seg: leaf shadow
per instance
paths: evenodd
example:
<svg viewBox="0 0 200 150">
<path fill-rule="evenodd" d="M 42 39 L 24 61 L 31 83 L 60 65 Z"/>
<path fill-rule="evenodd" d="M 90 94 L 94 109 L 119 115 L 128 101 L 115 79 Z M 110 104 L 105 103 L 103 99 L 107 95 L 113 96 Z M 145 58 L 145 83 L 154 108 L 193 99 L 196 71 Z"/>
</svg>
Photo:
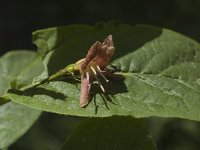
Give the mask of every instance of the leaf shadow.
<svg viewBox="0 0 200 150">
<path fill-rule="evenodd" d="M 117 59 L 137 50 L 148 42 L 153 40 L 158 37 L 162 34 L 162 28 L 156 27 L 149 25 L 136 25 L 134 26 L 126 25 L 116 21 L 109 21 L 111 22 L 104 23 L 100 22 L 93 26 L 81 25 L 76 26 L 76 25 L 72 26 L 60 27 L 53 29 L 56 31 L 48 31 L 51 32 L 56 32 L 56 40 L 55 45 L 48 50 L 53 52 L 51 56 L 47 65 L 49 75 L 50 75 L 65 67 L 65 66 L 76 62 L 86 56 L 88 50 L 92 44 L 96 41 L 102 41 L 106 37 L 111 34 L 113 35 L 113 40 L 116 50 L 114 55 L 113 60 Z"/>
<path fill-rule="evenodd" d="M 63 101 L 67 98 L 66 95 L 65 95 L 61 93 L 56 92 L 54 91 L 39 87 L 33 87 L 35 88 L 31 88 L 24 91 L 19 90 L 15 89 L 11 89 L 10 88 L 9 93 L 13 93 L 25 96 L 33 97 L 35 95 L 46 95 L 53 98 L 54 99 L 56 99 L 63 100 Z"/>
<path fill-rule="evenodd" d="M 115 95 L 121 93 L 128 93 L 128 90 L 126 85 L 124 81 L 125 79 L 125 77 L 121 75 L 115 74 L 110 75 L 112 76 L 107 76 L 107 77 L 109 80 L 109 82 L 107 83 L 104 82 L 103 86 L 104 86 L 106 92 L 104 93 L 99 86 L 100 85 L 93 85 L 91 91 L 89 103 L 92 103 L 90 102 L 94 101 L 95 109 L 95 114 L 97 114 L 99 106 L 97 105 L 96 98 L 97 95 L 101 95 L 100 96 L 104 103 L 105 107 L 109 110 L 110 110 L 108 103 L 110 103 L 114 105 L 118 105 L 112 100 L 115 99 Z"/>
<path fill-rule="evenodd" d="M 163 30 L 162 28 L 156 27 L 149 25 L 138 25 L 132 26 L 123 24 L 115 21 L 110 21 L 112 22 L 104 23 L 100 22 L 93 26 L 83 25 L 78 25 L 62 27 L 58 27 L 53 29 L 46 32 L 51 32 L 56 34 L 49 34 L 51 35 L 55 35 L 55 44 L 50 47 L 46 53 L 50 51 L 52 52 L 47 63 L 47 68 L 49 76 L 53 74 L 67 65 L 74 63 L 86 56 L 88 50 L 92 44 L 96 41 L 102 41 L 107 36 L 111 34 L 113 35 L 113 40 L 116 51 L 113 57 L 113 60 L 120 58 L 128 54 L 137 50 L 143 46 L 150 41 L 152 41 L 158 37 L 162 34 Z M 98 107 L 96 101 L 96 95 L 100 94 L 105 105 L 109 110 L 108 103 L 113 103 L 113 105 L 117 105 L 113 101 L 116 94 L 121 93 L 127 93 L 128 91 L 126 86 L 124 82 L 124 79 L 116 80 L 111 77 L 109 84 L 105 83 L 104 86 L 107 93 L 103 93 L 100 89 L 99 86 L 95 85 L 91 88 L 91 94 L 90 103 L 93 99 L 96 107 L 96 112 L 98 111 Z M 67 81 L 71 83 L 78 83 L 72 79 Z M 53 38 L 52 36 L 47 38 Z"/>
</svg>

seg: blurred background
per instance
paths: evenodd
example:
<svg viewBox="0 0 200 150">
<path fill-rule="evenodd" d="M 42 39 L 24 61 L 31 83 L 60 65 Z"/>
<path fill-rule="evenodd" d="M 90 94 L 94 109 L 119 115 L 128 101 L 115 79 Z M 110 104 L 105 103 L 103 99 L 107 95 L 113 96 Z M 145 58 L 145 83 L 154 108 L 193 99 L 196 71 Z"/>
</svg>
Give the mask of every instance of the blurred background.
<svg viewBox="0 0 200 150">
<path fill-rule="evenodd" d="M 135 24 L 142 23 L 154 25 L 171 29 L 184 34 L 195 39 L 195 40 L 200 41 L 200 0 L 53 0 L 14 0 L 0 0 L 0 53 L 1 55 L 10 50 L 21 49 L 31 49 L 35 50 L 36 48 L 32 43 L 31 33 L 36 30 L 46 28 L 57 26 L 62 26 L 72 24 L 86 24 L 93 25 L 99 21 L 104 21 L 117 20 L 123 23 L 134 25 Z M 159 150 L 196 150 L 200 149 L 200 124 L 197 122 L 178 119 L 167 119 L 153 118 L 147 120 L 150 133 L 151 133 L 156 141 Z M 65 118 L 63 121 L 63 116 L 47 113 L 45 113 L 25 136 L 13 145 L 13 149 L 21 148 L 34 143 L 37 141 L 40 142 L 43 137 L 48 140 L 52 142 L 56 136 L 61 136 L 59 133 L 49 136 L 50 132 L 48 131 L 48 137 L 47 139 L 46 134 L 42 134 L 39 129 L 43 129 L 50 123 L 54 122 L 55 119 L 60 119 L 59 123 L 53 123 L 52 129 L 53 128 L 60 132 L 64 131 L 68 132 L 80 119 L 71 117 Z M 36 137 L 34 142 L 32 136 Z M 70 119 L 72 123 L 68 124 Z"/>
<path fill-rule="evenodd" d="M 122 23 L 133 24 L 143 23 L 169 28 L 189 36 L 197 40 L 200 40 L 200 0 L 53 0 L 11 0 L 0 0 L 0 52 L 2 54 L 11 49 L 36 49 L 31 41 L 31 33 L 36 30 L 56 26 L 62 26 L 72 24 L 88 24 L 92 25 L 99 21 L 120 20 Z"/>
</svg>

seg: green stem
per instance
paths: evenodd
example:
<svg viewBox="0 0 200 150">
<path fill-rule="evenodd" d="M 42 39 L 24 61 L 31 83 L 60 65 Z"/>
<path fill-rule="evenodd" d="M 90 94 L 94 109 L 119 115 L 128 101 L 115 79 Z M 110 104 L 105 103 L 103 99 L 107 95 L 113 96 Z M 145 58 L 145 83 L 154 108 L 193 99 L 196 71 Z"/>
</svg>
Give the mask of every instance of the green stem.
<svg viewBox="0 0 200 150">
<path fill-rule="evenodd" d="M 72 73 L 78 69 L 75 68 L 75 64 L 71 64 L 67 66 L 63 69 L 62 69 L 49 77 L 41 81 L 34 84 L 29 85 L 20 89 L 21 90 L 23 91 L 28 89 L 31 88 L 39 86 L 39 85 L 47 83 L 55 80 L 67 74 L 74 74 Z"/>
</svg>

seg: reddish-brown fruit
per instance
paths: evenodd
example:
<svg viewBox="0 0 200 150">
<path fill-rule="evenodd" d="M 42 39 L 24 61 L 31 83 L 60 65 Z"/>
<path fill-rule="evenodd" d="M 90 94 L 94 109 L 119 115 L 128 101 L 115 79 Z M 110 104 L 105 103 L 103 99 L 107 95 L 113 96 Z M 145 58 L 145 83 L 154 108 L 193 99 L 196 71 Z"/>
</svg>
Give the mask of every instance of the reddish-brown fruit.
<svg viewBox="0 0 200 150">
<path fill-rule="evenodd" d="M 112 35 L 109 35 L 102 43 L 98 41 L 93 44 L 90 48 L 86 56 L 86 58 L 82 59 L 76 63 L 81 74 L 81 86 L 80 103 L 80 107 L 84 107 L 88 104 L 89 98 L 90 87 L 93 79 L 96 78 L 103 92 L 105 92 L 105 91 L 102 85 L 98 79 L 98 72 L 105 80 L 105 78 L 102 73 L 108 64 L 114 53 L 115 49 L 113 44 Z"/>
<path fill-rule="evenodd" d="M 80 101 L 80 107 L 85 107 L 88 103 L 89 97 L 89 93 L 91 85 L 90 82 L 89 75 L 87 72 L 86 77 L 82 76 L 81 79 L 81 86 Z"/>
</svg>

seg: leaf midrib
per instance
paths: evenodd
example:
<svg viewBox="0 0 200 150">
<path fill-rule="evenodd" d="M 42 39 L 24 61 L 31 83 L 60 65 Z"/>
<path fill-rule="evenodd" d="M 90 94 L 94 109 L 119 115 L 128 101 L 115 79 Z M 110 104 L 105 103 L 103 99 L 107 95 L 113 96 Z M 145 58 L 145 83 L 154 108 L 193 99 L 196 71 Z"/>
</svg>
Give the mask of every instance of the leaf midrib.
<svg viewBox="0 0 200 150">
<path fill-rule="evenodd" d="M 143 82 L 148 84 L 149 85 L 155 87 L 153 88 L 157 88 L 161 90 L 163 89 L 160 89 L 160 88 L 148 83 L 149 82 L 145 82 L 145 80 L 142 80 L 142 78 L 137 77 L 140 75 L 147 75 L 154 76 L 163 77 L 169 80 L 173 80 L 171 81 L 176 82 L 185 86 L 186 86 L 191 89 L 199 93 L 200 95 L 200 91 L 199 91 L 191 86 L 185 83 L 184 81 L 188 82 L 192 82 L 192 81 L 184 80 L 177 79 L 168 77 L 168 76 L 159 75 L 151 74 L 145 74 L 137 73 L 125 72 L 127 73 L 123 72 L 119 72 L 116 74 L 123 75 L 125 77 L 133 77 L 133 76 L 139 79 L 141 79 L 141 81 L 143 81 Z M 193 82 L 193 83 L 197 83 L 199 85 L 197 82 L 193 81 Z M 181 82 L 182 81 L 184 82 Z"/>
</svg>

